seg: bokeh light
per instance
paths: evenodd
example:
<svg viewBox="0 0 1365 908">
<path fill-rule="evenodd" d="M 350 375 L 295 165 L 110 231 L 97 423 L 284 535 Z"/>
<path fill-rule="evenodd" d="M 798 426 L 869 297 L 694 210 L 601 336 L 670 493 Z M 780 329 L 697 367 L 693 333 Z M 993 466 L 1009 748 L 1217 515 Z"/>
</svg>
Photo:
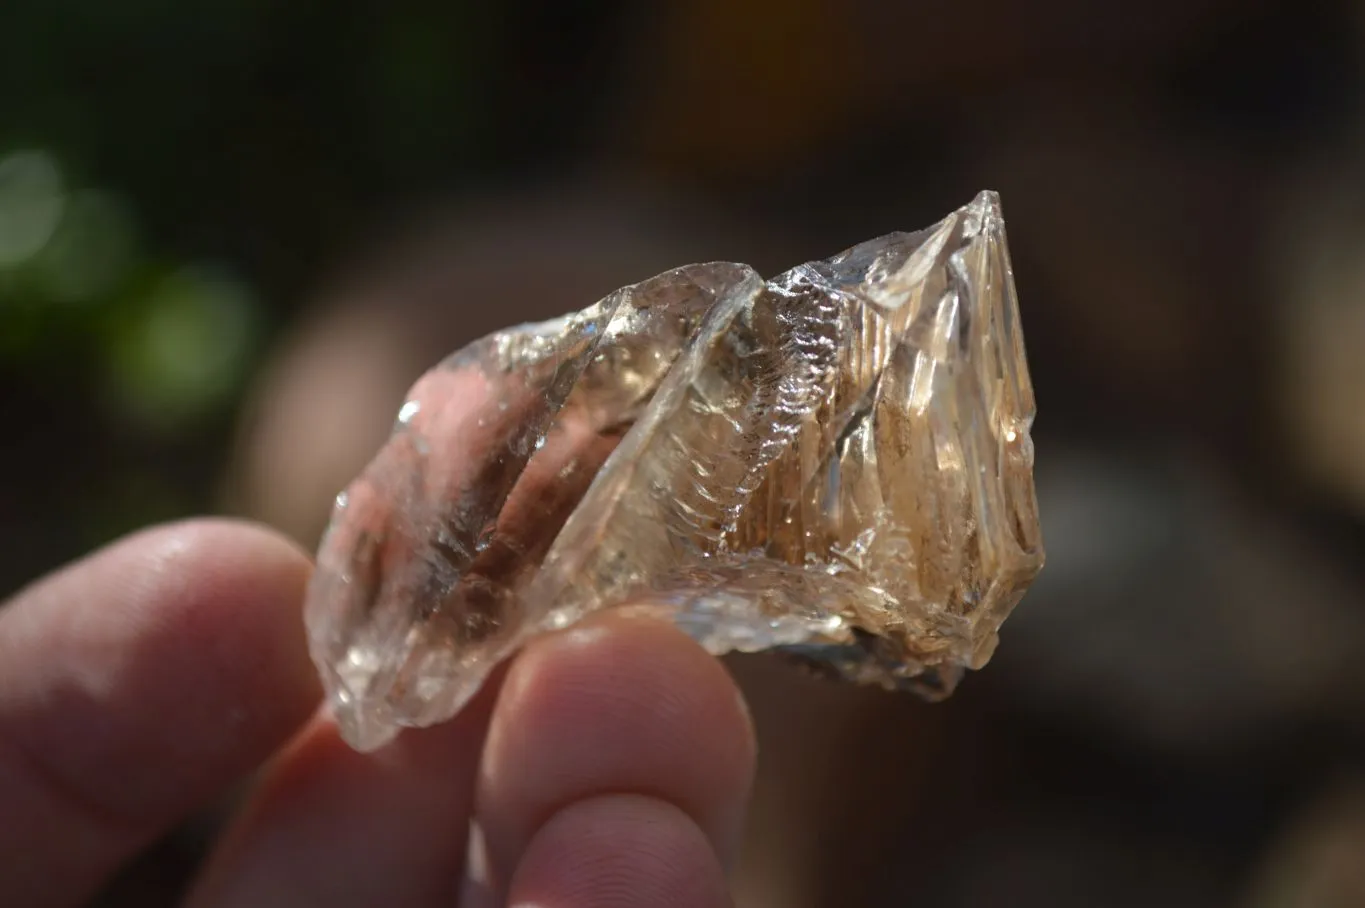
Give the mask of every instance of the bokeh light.
<svg viewBox="0 0 1365 908">
<path fill-rule="evenodd" d="M 39 150 L 13 151 L 0 159 L 0 268 L 12 267 L 30 259 L 45 246 L 60 222 L 66 200 L 61 172 L 51 155 Z"/>
<path fill-rule="evenodd" d="M 243 284 L 226 271 L 197 267 L 178 270 L 155 280 L 145 296 L 129 307 L 112 332 L 108 351 L 111 400 L 123 414 L 158 432 L 189 431 L 196 420 L 223 403 L 242 379 L 259 330 L 258 302 Z"/>
<path fill-rule="evenodd" d="M 38 272 L 36 284 L 48 299 L 57 303 L 92 304 L 108 299 L 128 276 L 134 266 L 137 249 L 136 229 L 133 216 L 126 202 L 114 194 L 99 190 L 80 190 L 69 194 L 62 219 L 33 263 Z"/>
</svg>

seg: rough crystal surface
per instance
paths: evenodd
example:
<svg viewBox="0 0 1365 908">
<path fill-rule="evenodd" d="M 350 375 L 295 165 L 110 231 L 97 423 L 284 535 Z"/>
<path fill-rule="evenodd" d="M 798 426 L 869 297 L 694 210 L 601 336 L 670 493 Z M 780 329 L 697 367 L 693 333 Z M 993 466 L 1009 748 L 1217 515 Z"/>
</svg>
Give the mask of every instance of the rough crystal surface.
<svg viewBox="0 0 1365 908">
<path fill-rule="evenodd" d="M 721 262 L 683 267 L 620 290 L 575 315 L 492 334 L 452 355 L 415 384 L 386 447 L 338 499 L 305 607 L 312 651 L 346 739 L 361 750 L 380 746 L 404 726 L 430 725 L 455 715 L 495 665 L 529 638 L 609 606 L 648 610 L 669 617 L 713 652 L 778 650 L 838 676 L 944 697 L 967 669 L 983 667 L 996 645 L 998 628 L 1044 563 L 1031 470 L 1033 400 L 999 201 L 989 191 L 927 230 L 885 236 L 765 282 L 747 266 Z"/>
</svg>

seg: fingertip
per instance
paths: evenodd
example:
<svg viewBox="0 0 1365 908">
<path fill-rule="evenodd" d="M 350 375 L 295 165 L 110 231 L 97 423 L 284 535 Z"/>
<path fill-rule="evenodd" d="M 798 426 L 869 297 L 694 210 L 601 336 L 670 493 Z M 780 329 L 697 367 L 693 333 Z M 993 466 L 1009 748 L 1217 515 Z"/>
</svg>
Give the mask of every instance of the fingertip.
<svg viewBox="0 0 1365 908">
<path fill-rule="evenodd" d="M 125 596 L 131 616 L 145 621 L 144 630 L 155 629 L 176 640 L 174 650 L 165 654 L 168 670 L 180 668 L 207 685 L 227 680 L 240 687 L 238 700 L 252 706 L 283 699 L 307 708 L 294 724 L 305 718 L 322 693 L 320 683 L 308 655 L 300 608 L 312 568 L 310 556 L 292 540 L 260 524 L 217 518 L 198 518 L 157 527 L 129 537 L 114 550 L 129 553 L 131 563 L 118 572 L 133 589 Z"/>
<path fill-rule="evenodd" d="M 185 813 L 253 769 L 302 724 L 318 702 L 319 686 L 306 652 L 300 605 L 309 570 L 309 560 L 293 543 L 259 526 L 207 518 L 160 526 L 131 535 L 26 588 L 0 612 L 0 738 L 7 746 L 0 770 L 0 799 L 13 807 L 12 822 L 53 838 L 50 862 L 10 866 L 57 880 L 74 892 Z M 42 842 L 8 839 L 0 829 L 0 865 L 9 848 L 40 849 Z M 78 849 L 60 844 L 78 839 L 88 843 Z"/>
<path fill-rule="evenodd" d="M 731 904 L 722 867 L 706 833 L 680 808 L 664 801 L 640 795 L 606 795 L 579 801 L 554 814 L 533 837 L 512 879 L 507 904 L 515 908 L 715 908 Z"/>
<path fill-rule="evenodd" d="M 480 776 L 478 808 L 494 878 L 505 881 L 536 830 L 552 815 L 577 800 L 604 794 L 641 793 L 671 803 L 693 818 L 721 855 L 728 858 L 737 848 L 756 758 L 753 729 L 737 688 L 723 665 L 673 626 L 653 618 L 611 614 L 536 642 L 511 665 L 495 712 Z"/>
</svg>

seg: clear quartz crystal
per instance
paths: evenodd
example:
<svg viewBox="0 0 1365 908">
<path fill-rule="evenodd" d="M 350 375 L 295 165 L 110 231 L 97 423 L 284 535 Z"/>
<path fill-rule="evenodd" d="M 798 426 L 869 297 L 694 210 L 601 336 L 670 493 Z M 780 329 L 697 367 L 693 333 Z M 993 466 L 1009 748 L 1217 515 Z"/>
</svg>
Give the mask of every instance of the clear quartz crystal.
<svg viewBox="0 0 1365 908">
<path fill-rule="evenodd" d="M 621 290 L 573 316 L 499 332 L 467 346 L 427 373 L 410 392 L 389 443 L 340 497 L 320 553 L 305 612 L 312 650 L 345 738 L 360 750 L 379 747 L 405 726 L 427 726 L 454 716 L 499 662 L 531 637 L 609 607 L 651 612 L 672 620 L 713 652 L 777 650 L 839 677 L 946 697 L 966 669 L 984 666 L 997 643 L 997 630 L 1043 564 L 1029 434 L 1034 408 L 999 200 L 989 191 L 931 228 L 870 241 L 824 261 L 799 266 L 766 283 L 745 265 L 716 263 L 682 267 Z"/>
</svg>

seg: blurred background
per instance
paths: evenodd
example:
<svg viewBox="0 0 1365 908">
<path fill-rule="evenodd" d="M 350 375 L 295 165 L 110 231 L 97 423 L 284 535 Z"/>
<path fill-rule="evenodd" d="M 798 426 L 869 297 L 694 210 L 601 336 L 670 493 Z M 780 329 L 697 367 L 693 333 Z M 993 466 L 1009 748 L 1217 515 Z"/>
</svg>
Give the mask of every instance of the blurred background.
<svg viewBox="0 0 1365 908">
<path fill-rule="evenodd" d="M 5 0 L 0 16 L 0 592 L 146 523 L 207 511 L 252 516 L 315 546 L 331 499 L 382 442 L 407 385 L 442 355 L 494 327 L 579 308 L 614 288 L 690 260 L 736 259 L 770 274 L 890 230 L 924 227 L 986 187 L 1002 193 L 1038 400 L 1038 483 L 1049 565 L 1006 628 L 997 658 L 943 706 L 813 682 L 757 657 L 732 663 L 755 707 L 763 752 L 750 838 L 736 881 L 740 906 L 1213 906 L 1299 908 L 1365 905 L 1365 10 L 1359 3 L 1162 0 L 1105 6 L 1080 0 L 747 0 L 426 2 L 209 0 Z M 211 814 L 177 832 L 112 886 L 101 905 L 171 905 L 216 822 Z"/>
</svg>

